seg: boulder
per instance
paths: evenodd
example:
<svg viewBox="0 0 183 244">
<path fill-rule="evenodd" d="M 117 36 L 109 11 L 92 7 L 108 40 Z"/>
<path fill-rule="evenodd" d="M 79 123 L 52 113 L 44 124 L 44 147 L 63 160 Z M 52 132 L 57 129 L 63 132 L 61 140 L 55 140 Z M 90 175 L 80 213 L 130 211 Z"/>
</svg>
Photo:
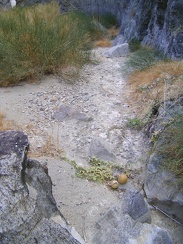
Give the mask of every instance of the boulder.
<svg viewBox="0 0 183 244">
<path fill-rule="evenodd" d="M 58 209 L 54 198 L 52 194 L 52 183 L 47 171 L 47 168 L 43 167 L 38 161 L 27 159 L 27 153 L 29 144 L 27 136 L 22 131 L 1 131 L 0 134 L 0 212 L 0 239 L 2 244 L 19 243 L 71 243 L 75 244 L 84 243 L 80 236 L 76 233 L 72 227 L 68 225 L 65 219 Z"/>
<path fill-rule="evenodd" d="M 129 48 L 128 43 L 126 43 L 122 44 L 116 45 L 110 48 L 109 49 L 106 53 L 105 52 L 106 57 L 110 58 L 117 57 L 123 57 L 129 55 Z"/>
</svg>

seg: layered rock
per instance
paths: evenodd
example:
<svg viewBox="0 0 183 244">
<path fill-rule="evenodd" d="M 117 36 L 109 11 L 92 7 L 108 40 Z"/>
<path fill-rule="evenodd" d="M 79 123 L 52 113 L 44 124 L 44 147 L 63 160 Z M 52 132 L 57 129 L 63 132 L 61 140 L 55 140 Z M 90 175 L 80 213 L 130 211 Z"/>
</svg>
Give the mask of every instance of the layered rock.
<svg viewBox="0 0 183 244">
<path fill-rule="evenodd" d="M 172 58 L 183 58 L 183 28 L 182 30 L 183 22 L 183 5 L 182 0 L 172 1 L 174 0 L 160 0 L 156 1 L 148 0 L 132 1 L 122 0 L 121 11 L 122 12 L 121 19 L 121 27 L 120 34 L 124 35 L 125 39 L 128 41 L 134 38 L 140 41 L 144 44 L 150 45 L 162 51 L 166 54 Z"/>
<path fill-rule="evenodd" d="M 28 141 L 27 136 L 23 133 L 19 131 L 8 131 L 6 132 L 0 132 L 0 213 L 0 242 L 4 244 L 17 243 L 72 243 L 74 244 L 83 242 L 72 227 L 68 226 L 66 221 L 58 209 L 52 194 L 52 183 L 50 178 L 47 173 L 47 169 L 40 165 L 38 161 L 27 159 Z M 75 239 L 72 235 L 78 236 Z"/>
</svg>

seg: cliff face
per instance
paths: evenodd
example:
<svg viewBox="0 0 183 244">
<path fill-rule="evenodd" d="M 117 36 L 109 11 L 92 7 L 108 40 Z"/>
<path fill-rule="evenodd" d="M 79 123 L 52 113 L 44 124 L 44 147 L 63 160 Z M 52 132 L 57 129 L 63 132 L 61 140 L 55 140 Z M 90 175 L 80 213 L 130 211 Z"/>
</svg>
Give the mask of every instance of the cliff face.
<svg viewBox="0 0 183 244">
<path fill-rule="evenodd" d="M 88 13 L 111 13 L 116 16 L 121 26 L 120 30 L 120 34 L 124 35 L 124 40 L 128 41 L 134 38 L 141 41 L 143 44 L 152 46 L 162 51 L 170 57 L 176 59 L 183 58 L 183 0 L 118 0 L 114 1 L 110 0 L 65 0 L 58 0 L 63 8 L 66 8 L 71 5 Z"/>
<path fill-rule="evenodd" d="M 179 58 L 183 58 L 183 0 L 118 0 L 114 1 L 108 0 L 100 0 L 96 1 L 86 0 L 72 0 L 68 1 L 58 0 L 62 5 L 66 4 L 70 4 L 88 13 L 106 13 L 110 12 L 116 16 L 119 22 L 121 27 L 120 32 L 124 37 L 125 41 L 129 41 L 133 38 L 140 40 L 143 44 L 152 46 L 162 51 L 170 57 L 175 59 Z"/>
<path fill-rule="evenodd" d="M 172 58 L 183 58 L 183 0 L 153 0 L 133 0 L 129 1 L 127 0 L 123 0 L 121 6 L 121 27 L 120 34 L 124 35 L 124 36 L 127 41 L 133 38 L 137 38 L 139 40 L 144 44 L 150 45 L 161 50 L 165 53 Z"/>
<path fill-rule="evenodd" d="M 107 13 L 111 13 L 116 16 L 118 20 L 121 25 L 120 32 L 124 37 L 125 41 L 129 41 L 133 38 L 140 40 L 143 44 L 152 46 L 162 51 L 170 57 L 176 59 L 183 58 L 183 0 L 115 0 L 117 1 L 109 0 L 57 0 L 60 5 L 62 10 L 73 9 L 79 9 L 87 13 L 98 13 L 102 14 Z M 17 0 L 17 5 L 21 5 L 28 4 L 49 2 L 49 0 Z M 1 6 L 9 0 L 0 0 L 0 6 Z"/>
</svg>

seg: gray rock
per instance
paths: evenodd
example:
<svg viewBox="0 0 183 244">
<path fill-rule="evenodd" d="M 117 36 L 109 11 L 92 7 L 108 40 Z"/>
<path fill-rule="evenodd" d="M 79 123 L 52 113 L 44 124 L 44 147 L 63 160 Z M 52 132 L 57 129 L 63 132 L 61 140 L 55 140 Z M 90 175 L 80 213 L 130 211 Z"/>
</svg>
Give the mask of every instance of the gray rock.
<svg viewBox="0 0 183 244">
<path fill-rule="evenodd" d="M 89 157 L 93 157 L 106 161 L 115 161 L 116 159 L 115 155 L 106 148 L 107 147 L 103 145 L 105 144 L 100 141 L 102 140 L 94 139 L 93 139 L 90 144 L 89 153 Z"/>
<path fill-rule="evenodd" d="M 113 43 L 112 41 L 113 46 L 123 44 L 125 41 L 125 39 L 123 35 L 118 35 L 113 41 Z"/>
<path fill-rule="evenodd" d="M 182 0 L 172 1 L 174 0 L 163 1 L 159 1 L 143 0 L 139 1 L 135 0 L 124 0 L 121 6 L 121 13 L 123 13 L 121 16 L 121 25 L 120 34 L 124 36 L 127 41 L 136 38 L 144 44 L 153 46 L 162 51 L 170 57 L 173 58 L 183 58 L 183 44 L 182 31 L 181 24 L 182 26 L 183 7 Z"/>
<path fill-rule="evenodd" d="M 115 57 L 123 57 L 129 55 L 129 48 L 128 43 L 124 43 L 124 44 L 117 45 L 112 47 L 105 53 L 106 57 L 112 58 Z"/>
<path fill-rule="evenodd" d="M 2 244 L 19 243 L 74 243 L 72 244 L 80 243 L 84 243 L 78 234 L 75 231 L 74 238 L 71 232 L 74 233 L 73 228 L 67 225 L 67 223 L 65 219 L 58 209 L 52 194 L 52 184 L 46 168 L 40 165 L 38 161 L 27 159 L 28 143 L 27 135 L 20 131 L 7 131 L 5 132 L 0 132 L 0 200 L 0 239 Z"/>
<path fill-rule="evenodd" d="M 134 190 L 130 190 L 132 191 L 129 191 L 127 200 L 128 204 L 128 213 L 130 217 L 139 222 L 144 223 L 151 223 L 151 216 L 150 211 L 147 204 L 142 195 L 142 194 Z"/>
<path fill-rule="evenodd" d="M 110 209 L 96 224 L 95 229 L 95 233 L 91 242 L 91 244 L 109 244 L 113 243 L 118 244 L 141 244 L 139 243 L 147 244 L 151 243 L 162 244 L 168 243 L 171 244 L 173 243 L 167 232 L 158 227 L 157 226 L 139 222 L 139 216 L 144 213 L 146 210 L 146 206 L 142 199 L 142 195 L 135 191 L 124 193 L 120 203 L 117 204 Z M 141 202 L 144 207 L 145 211 L 139 210 L 138 211 L 137 207 Z M 136 206 L 131 207 L 130 198 L 133 202 L 136 197 Z M 139 214 L 138 216 L 130 209 L 136 209 Z M 137 217 L 136 220 L 129 216 L 128 211 L 133 217 Z"/>
<path fill-rule="evenodd" d="M 173 242 L 171 238 L 170 237 L 167 232 L 157 226 L 153 225 L 144 224 L 142 229 L 139 235 L 136 239 L 131 239 L 129 240 L 129 244 L 142 244 L 140 243 L 147 244 L 173 244 Z"/>
<path fill-rule="evenodd" d="M 61 121 L 66 120 L 77 119 L 75 120 L 83 121 L 88 122 L 86 121 L 91 121 L 92 119 L 91 117 L 87 117 L 84 113 L 81 112 L 76 108 L 65 105 L 61 105 L 58 110 L 55 111 L 53 115 L 53 118 Z"/>
</svg>

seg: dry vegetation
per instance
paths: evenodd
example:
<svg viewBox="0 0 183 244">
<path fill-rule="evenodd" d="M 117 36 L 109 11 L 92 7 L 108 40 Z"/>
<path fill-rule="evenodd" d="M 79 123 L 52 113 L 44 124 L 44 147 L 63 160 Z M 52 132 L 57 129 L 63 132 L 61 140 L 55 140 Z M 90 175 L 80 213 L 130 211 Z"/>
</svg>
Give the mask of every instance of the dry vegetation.
<svg viewBox="0 0 183 244">
<path fill-rule="evenodd" d="M 136 118 L 132 119 L 129 119 L 129 125 L 134 128 L 142 127 L 151 123 L 155 122 L 158 109 L 160 104 L 163 103 L 166 109 L 166 102 L 172 100 L 175 104 L 180 105 L 182 104 L 183 86 L 183 61 L 172 61 L 165 59 L 160 62 L 161 55 L 149 48 L 143 48 L 132 55 L 130 59 L 127 61 L 128 65 L 132 64 L 133 71 L 128 80 L 131 94 L 128 99 L 129 104 L 133 107 L 136 112 Z M 183 150 L 182 146 L 183 132 L 183 117 L 180 110 L 176 115 L 172 117 L 169 123 L 162 124 L 162 129 L 153 133 L 151 139 L 154 144 L 154 150 L 158 150 L 158 152 L 164 156 L 163 167 L 172 172 L 178 177 L 178 184 L 183 185 Z M 163 141 L 162 145 L 158 142 Z"/>
<path fill-rule="evenodd" d="M 13 122 L 6 119 L 6 116 L 4 112 L 0 112 L 0 131 L 10 130 L 15 129 L 17 128 L 15 124 L 14 122 L 13 124 Z"/>
<path fill-rule="evenodd" d="M 48 4 L 41 4 L 30 7 L 23 8 L 17 7 L 9 11 L 0 11 L 0 78 L 1 76 L 0 86 L 16 85 L 23 80 L 31 79 L 46 74 L 58 74 L 62 68 L 71 65 L 79 68 L 86 63 L 90 61 L 90 51 L 93 41 L 97 39 L 103 35 L 102 30 L 96 24 L 91 17 L 79 12 L 73 12 L 65 14 L 60 14 L 60 9 L 58 3 L 54 2 Z"/>
<path fill-rule="evenodd" d="M 110 40 L 108 39 L 100 39 L 102 40 L 95 41 L 94 44 L 94 48 L 99 47 L 108 47 L 112 46 L 112 44 Z"/>
<path fill-rule="evenodd" d="M 129 76 L 129 82 L 131 93 L 130 99 L 128 99 L 130 104 L 136 107 L 137 117 L 143 118 L 151 107 L 155 104 L 161 102 L 165 100 L 175 99 L 179 96 L 183 94 L 183 61 L 170 61 L 168 62 L 159 62 L 151 67 L 145 70 L 140 71 L 136 71 Z"/>
<path fill-rule="evenodd" d="M 56 141 L 53 140 L 53 137 L 46 134 L 43 135 L 43 133 L 35 129 L 33 125 L 29 124 L 22 127 L 19 126 L 14 122 L 7 119 L 6 120 L 6 116 L 4 112 L 0 112 L 0 131 L 13 130 L 21 130 L 28 136 L 30 144 L 30 146 L 28 154 L 29 157 L 41 157 L 45 156 L 50 157 L 58 157 L 62 155 L 63 157 L 63 150 L 60 148 L 58 140 Z M 39 135 L 43 142 L 42 142 L 40 146 L 39 146 L 35 143 L 31 143 L 31 139 L 29 138 L 33 138 L 37 136 L 38 135 Z"/>
</svg>

